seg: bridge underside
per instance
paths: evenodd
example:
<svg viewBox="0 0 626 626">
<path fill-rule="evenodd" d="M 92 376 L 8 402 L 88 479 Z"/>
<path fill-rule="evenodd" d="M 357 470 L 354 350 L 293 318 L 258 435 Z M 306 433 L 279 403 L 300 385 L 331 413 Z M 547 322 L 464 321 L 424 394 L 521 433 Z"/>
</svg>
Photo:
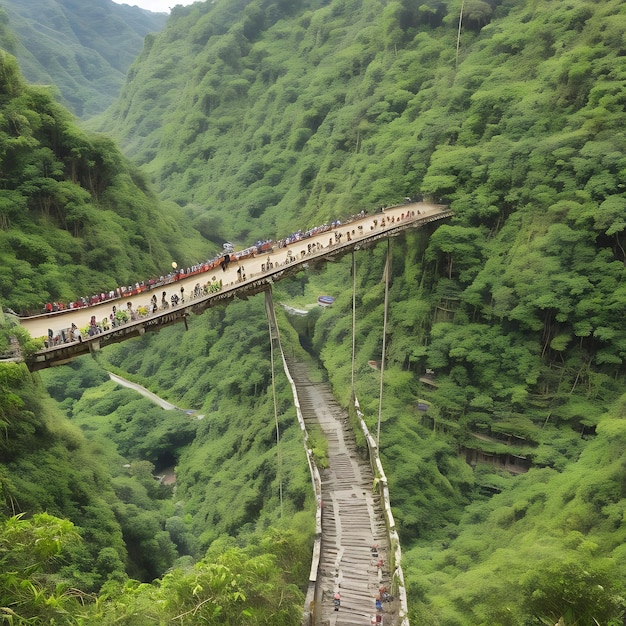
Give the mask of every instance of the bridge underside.
<svg viewBox="0 0 626 626">
<path fill-rule="evenodd" d="M 372 232 L 357 240 L 347 241 L 332 247 L 306 253 L 302 251 L 283 263 L 275 263 L 273 269 L 269 269 L 260 277 L 238 282 L 233 285 L 226 286 L 219 292 L 201 296 L 180 305 L 119 326 L 91 337 L 83 337 L 77 341 L 47 348 L 26 359 L 26 363 L 31 372 L 58 365 L 65 364 L 81 355 L 96 352 L 105 346 L 143 335 L 147 332 L 155 332 L 166 326 L 182 322 L 187 324 L 187 317 L 191 314 L 200 314 L 209 308 L 226 303 L 236 298 L 243 299 L 266 290 L 273 283 L 296 274 L 304 269 L 336 261 L 347 254 L 356 250 L 365 249 L 375 245 L 381 240 L 397 236 L 409 228 L 419 228 L 452 215 L 452 211 L 444 209 L 439 212 L 410 222 L 402 222 L 381 232 Z M 303 240 L 298 243 L 306 245 L 308 240 Z M 289 252 L 284 249 L 280 252 Z"/>
</svg>

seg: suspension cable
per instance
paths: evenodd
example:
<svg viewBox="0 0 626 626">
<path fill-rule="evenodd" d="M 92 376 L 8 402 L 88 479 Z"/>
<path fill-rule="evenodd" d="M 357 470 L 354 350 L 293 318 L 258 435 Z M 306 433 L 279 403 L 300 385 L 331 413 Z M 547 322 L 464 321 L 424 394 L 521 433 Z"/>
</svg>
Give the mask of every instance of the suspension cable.
<svg viewBox="0 0 626 626">
<path fill-rule="evenodd" d="M 351 401 L 354 402 L 356 396 L 355 391 L 355 357 L 356 335 L 356 267 L 355 252 L 353 249 L 352 254 L 352 269 L 353 281 L 352 304 L 352 352 L 351 375 Z"/>
<path fill-rule="evenodd" d="M 273 307 L 271 285 L 266 292 L 266 312 L 269 326 L 270 342 L 271 381 L 274 411 L 276 435 L 277 453 L 277 476 L 279 483 L 280 516 L 282 519 L 283 513 L 283 495 L 282 472 L 282 464 L 280 444 L 280 433 L 278 416 L 277 401 L 275 383 L 274 350 L 274 342 L 278 335 L 278 329 Z"/>
<path fill-rule="evenodd" d="M 383 388 L 384 368 L 385 364 L 388 306 L 389 279 L 391 267 L 390 259 L 391 255 L 391 239 L 387 238 L 387 255 L 384 272 L 385 287 L 384 304 L 383 336 L 382 341 L 382 351 L 380 369 L 379 409 L 378 414 L 377 437 L 377 446 L 380 450 L 380 435 L 382 411 Z"/>
</svg>

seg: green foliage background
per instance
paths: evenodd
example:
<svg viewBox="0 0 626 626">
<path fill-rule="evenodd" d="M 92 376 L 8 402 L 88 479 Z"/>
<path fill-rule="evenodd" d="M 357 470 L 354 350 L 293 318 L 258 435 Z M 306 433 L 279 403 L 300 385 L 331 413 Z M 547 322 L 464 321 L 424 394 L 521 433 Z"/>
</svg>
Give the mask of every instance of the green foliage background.
<svg viewBox="0 0 626 626">
<path fill-rule="evenodd" d="M 215 243 L 227 238 L 245 244 L 418 194 L 449 202 L 456 213 L 450 223 L 393 241 L 391 302 L 381 448 L 403 544 L 412 622 L 437 625 L 593 623 L 616 624 L 623 622 L 625 572 L 621 550 L 625 506 L 623 446 L 625 329 L 626 200 L 624 194 L 625 8 L 619 1 L 466 1 L 459 32 L 460 0 L 432 0 L 422 3 L 344 0 L 285 2 L 254 0 L 177 6 L 162 33 L 148 37 L 142 54 L 130 70 L 120 98 L 98 124 L 120 139 L 126 153 L 140 163 L 169 207 L 179 206 L 198 231 Z M 195 319 L 188 334 L 177 328 L 106 351 L 109 362 L 161 393 L 204 413 L 189 447 L 160 424 L 145 443 L 137 442 L 128 401 L 109 402 L 108 391 L 90 391 L 76 403 L 76 419 L 106 433 L 129 453 L 151 456 L 157 464 L 174 454 L 179 468 L 182 506 L 171 513 L 170 535 L 181 555 L 240 543 L 256 546 L 261 532 L 277 523 L 276 468 L 271 462 L 266 338 L 260 302 L 255 299 Z M 299 340 L 320 358 L 341 401 L 347 404 L 350 378 L 350 264 L 344 260 L 327 272 L 311 273 L 277 289 L 279 299 L 301 308 L 327 292 L 337 301 L 300 328 L 300 338 L 281 323 L 294 350 Z M 372 427 L 376 427 L 378 377 L 367 361 L 381 359 L 384 246 L 358 257 L 357 393 Z M 148 611 L 165 586 L 131 588 L 118 605 L 101 598 L 102 611 Z M 531 470 L 518 475 L 490 465 L 466 463 L 477 451 L 503 461 L 522 457 Z M 293 512 L 306 505 L 308 481 L 291 472 L 287 478 Z M 93 418 L 108 402 L 114 410 L 102 424 Z M 288 393 L 279 384 L 280 411 L 288 412 Z M 435 386 L 419 381 L 426 369 L 435 369 Z M 417 399 L 430 403 L 427 415 L 417 410 Z"/>
<path fill-rule="evenodd" d="M 7 22 L 12 32 L 10 46 L 4 48 L 16 56 L 27 82 L 43 85 L 54 85 L 64 105 L 80 118 L 87 118 L 103 111 L 115 100 L 123 83 L 126 72 L 141 50 L 144 38 L 148 33 L 161 31 L 167 18 L 166 14 L 147 11 L 135 6 L 116 4 L 106 0 L 91 0 L 84 2 L 73 0 L 38 0 L 34 3 L 17 0 L 4 0 L 2 4 L 2 20 Z"/>
</svg>

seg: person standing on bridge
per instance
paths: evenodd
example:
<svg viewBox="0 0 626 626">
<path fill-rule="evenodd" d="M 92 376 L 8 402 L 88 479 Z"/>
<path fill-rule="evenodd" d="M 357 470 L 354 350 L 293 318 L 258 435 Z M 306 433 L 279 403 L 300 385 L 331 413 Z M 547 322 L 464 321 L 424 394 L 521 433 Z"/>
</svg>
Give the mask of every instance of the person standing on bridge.
<svg viewBox="0 0 626 626">
<path fill-rule="evenodd" d="M 82 340 L 80 331 L 75 323 L 72 323 L 71 326 L 69 334 L 70 338 L 70 341 L 77 341 Z"/>
<path fill-rule="evenodd" d="M 339 592 L 337 590 L 334 595 L 333 599 L 334 605 L 334 611 L 339 611 L 339 610 L 341 603 L 341 597 Z"/>
</svg>

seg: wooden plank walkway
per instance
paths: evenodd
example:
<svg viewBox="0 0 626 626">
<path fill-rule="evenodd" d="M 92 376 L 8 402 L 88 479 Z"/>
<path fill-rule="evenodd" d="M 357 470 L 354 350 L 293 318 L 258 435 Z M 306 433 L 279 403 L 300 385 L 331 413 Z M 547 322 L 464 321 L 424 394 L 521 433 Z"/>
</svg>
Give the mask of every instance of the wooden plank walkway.
<svg viewBox="0 0 626 626">
<path fill-rule="evenodd" d="M 376 623 L 386 626 L 394 626 L 398 623 L 396 602 L 384 602 L 382 611 L 376 610 L 376 598 L 381 587 L 390 588 L 390 574 L 388 568 L 389 545 L 378 494 L 373 489 L 373 474 L 367 460 L 358 454 L 353 433 L 349 425 L 347 412 L 340 407 L 326 384 L 309 382 L 304 364 L 288 360 L 288 366 L 296 386 L 303 416 L 308 429 L 318 425 L 328 440 L 329 469 L 321 470 L 323 503 L 320 572 L 317 584 L 323 586 L 317 596 L 322 598 L 321 606 L 317 606 L 315 624 L 319 626 L 369 626 Z M 336 612 L 333 599 L 335 592 L 341 595 L 340 609 Z M 376 557 L 372 551 L 374 544 L 379 548 Z"/>
</svg>

